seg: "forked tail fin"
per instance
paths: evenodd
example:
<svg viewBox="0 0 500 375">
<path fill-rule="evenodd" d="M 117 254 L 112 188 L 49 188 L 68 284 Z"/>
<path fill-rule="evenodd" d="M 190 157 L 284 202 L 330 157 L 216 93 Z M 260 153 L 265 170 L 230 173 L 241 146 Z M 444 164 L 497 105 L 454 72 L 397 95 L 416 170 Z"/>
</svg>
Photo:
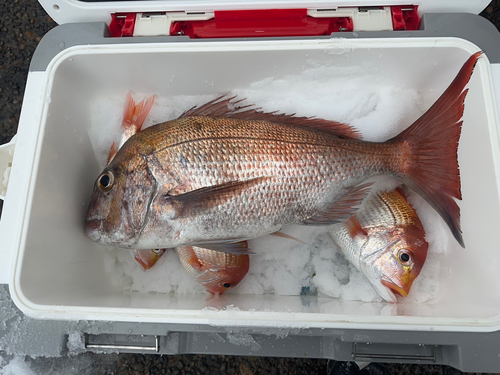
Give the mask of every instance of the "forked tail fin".
<svg viewBox="0 0 500 375">
<path fill-rule="evenodd" d="M 107 161 L 106 165 L 108 166 L 116 155 L 118 150 L 117 150 L 115 141 L 113 142 L 111 147 L 110 150 Z"/>
<path fill-rule="evenodd" d="M 398 173 L 398 177 L 426 200 L 441 216 L 450 228 L 454 236 L 461 246 L 465 247 L 460 226 L 460 210 L 454 198 L 461 199 L 460 180 L 457 153 L 462 123 L 461 119 L 464 111 L 464 101 L 468 90 L 464 90 L 472 74 L 475 65 L 482 52 L 477 52 L 468 59 L 448 88 L 432 106 L 429 110 L 407 129 L 389 141 L 401 143 L 406 155 L 407 151 L 410 156 L 409 162 L 402 162 Z"/>
<path fill-rule="evenodd" d="M 144 100 L 136 104 L 131 95 L 129 91 L 126 97 L 126 101 L 124 109 L 122 126 L 127 130 L 131 127 L 134 127 L 134 134 L 140 131 L 146 118 L 148 115 L 154 102 L 155 97 L 154 95 L 149 98 L 145 101 Z"/>
</svg>

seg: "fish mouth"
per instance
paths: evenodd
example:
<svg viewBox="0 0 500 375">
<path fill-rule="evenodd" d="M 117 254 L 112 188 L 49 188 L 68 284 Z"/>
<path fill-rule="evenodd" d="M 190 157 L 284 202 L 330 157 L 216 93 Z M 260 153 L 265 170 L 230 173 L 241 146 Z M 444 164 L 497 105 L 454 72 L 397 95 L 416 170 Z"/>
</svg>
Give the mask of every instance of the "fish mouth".
<svg viewBox="0 0 500 375">
<path fill-rule="evenodd" d="M 381 284 L 387 288 L 389 293 L 393 295 L 391 296 L 396 303 L 394 295 L 398 295 L 403 297 L 407 297 L 408 295 L 408 291 L 397 285 L 393 282 L 386 278 L 382 278 L 381 280 Z"/>
<path fill-rule="evenodd" d="M 114 238 L 112 234 L 111 235 L 103 231 L 103 227 L 104 225 L 103 220 L 97 219 L 90 219 L 85 221 L 83 231 L 84 235 L 85 235 L 93 241 L 101 245 L 108 246 L 117 246 L 123 248 L 133 248 L 136 242 L 126 238 Z"/>
<path fill-rule="evenodd" d="M 96 236 L 96 232 L 102 227 L 102 221 L 93 219 L 94 220 L 86 220 L 84 225 L 84 229 L 83 231 L 85 235 L 94 240 Z"/>
</svg>

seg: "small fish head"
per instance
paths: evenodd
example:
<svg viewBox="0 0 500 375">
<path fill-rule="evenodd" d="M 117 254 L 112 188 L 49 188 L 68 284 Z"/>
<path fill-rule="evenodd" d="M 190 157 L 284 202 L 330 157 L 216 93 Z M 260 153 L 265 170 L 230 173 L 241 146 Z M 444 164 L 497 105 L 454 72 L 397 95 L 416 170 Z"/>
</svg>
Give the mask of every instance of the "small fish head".
<svg viewBox="0 0 500 375">
<path fill-rule="evenodd" d="M 228 290 L 233 288 L 238 285 L 248 272 L 249 268 L 249 255 L 236 255 L 241 258 L 236 267 L 217 268 L 219 267 L 210 268 L 198 275 L 196 279 L 199 283 L 205 287 L 207 291 L 215 295 L 221 294 Z"/>
<path fill-rule="evenodd" d="M 407 297 L 415 278 L 419 275 L 425 261 L 427 255 L 428 245 L 424 238 L 425 234 L 423 228 L 411 225 L 406 227 L 399 227 L 388 231 L 384 231 L 371 236 L 364 247 L 363 254 L 362 269 L 364 273 L 381 296 L 388 302 L 397 302 L 397 295 Z"/>
<path fill-rule="evenodd" d="M 84 225 L 84 233 L 95 242 L 104 245 L 112 245 L 122 247 L 132 247 L 137 242 L 147 216 L 151 198 L 155 189 L 155 182 L 140 157 L 124 162 L 120 161 L 118 153 L 110 165 L 98 176 L 87 212 Z"/>
</svg>

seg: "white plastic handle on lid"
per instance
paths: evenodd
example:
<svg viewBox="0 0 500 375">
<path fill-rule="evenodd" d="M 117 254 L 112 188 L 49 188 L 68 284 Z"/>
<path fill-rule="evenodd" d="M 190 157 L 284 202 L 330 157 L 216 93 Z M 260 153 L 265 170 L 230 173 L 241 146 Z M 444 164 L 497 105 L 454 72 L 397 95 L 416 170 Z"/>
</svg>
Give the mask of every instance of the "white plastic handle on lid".
<svg viewBox="0 0 500 375">
<path fill-rule="evenodd" d="M 6 144 L 0 145 L 0 199 L 5 200 L 11 168 L 15 149 L 15 140 L 16 136 L 14 136 L 10 142 Z"/>
</svg>

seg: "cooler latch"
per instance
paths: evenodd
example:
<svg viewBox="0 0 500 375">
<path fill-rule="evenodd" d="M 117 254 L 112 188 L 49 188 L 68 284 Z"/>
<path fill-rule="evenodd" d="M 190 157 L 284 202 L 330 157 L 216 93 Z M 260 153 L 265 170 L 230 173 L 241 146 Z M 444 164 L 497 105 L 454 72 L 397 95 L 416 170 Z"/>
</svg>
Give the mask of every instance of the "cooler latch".
<svg viewBox="0 0 500 375">
<path fill-rule="evenodd" d="M 159 12 L 137 13 L 121 13 L 113 14 L 109 28 L 111 37 L 178 35 L 186 35 L 192 38 L 221 38 L 254 37 L 301 36 L 312 36 L 329 35 L 334 32 L 353 31 L 415 30 L 419 28 L 420 19 L 417 12 L 417 6 L 382 7 L 340 7 L 332 9 L 280 9 L 246 10 L 204 12 Z"/>
</svg>

